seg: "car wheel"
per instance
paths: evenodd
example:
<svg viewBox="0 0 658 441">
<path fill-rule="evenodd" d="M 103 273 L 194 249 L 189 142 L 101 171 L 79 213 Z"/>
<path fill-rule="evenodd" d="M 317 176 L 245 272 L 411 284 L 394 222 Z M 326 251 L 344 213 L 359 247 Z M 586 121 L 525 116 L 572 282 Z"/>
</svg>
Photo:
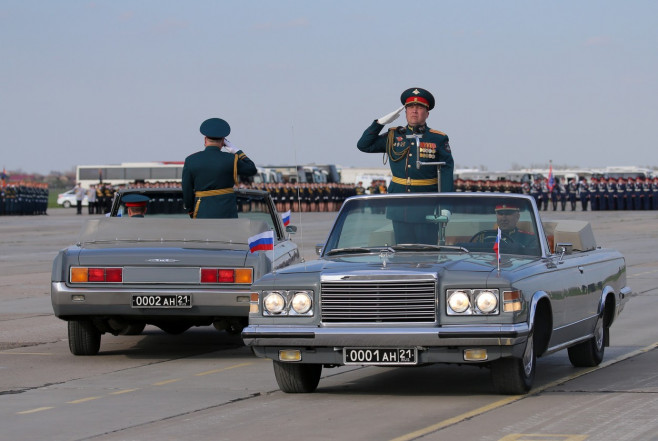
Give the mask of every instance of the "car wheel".
<svg viewBox="0 0 658 441">
<path fill-rule="evenodd" d="M 71 205 L 70 201 L 64 201 L 62 205 L 63 205 L 64 208 L 70 208 L 71 206 Z"/>
<path fill-rule="evenodd" d="M 144 323 L 133 323 L 135 324 L 130 324 L 121 329 L 121 330 L 118 335 L 140 335 L 143 331 L 145 328 L 146 324 Z"/>
<path fill-rule="evenodd" d="M 536 355 L 534 349 L 533 334 L 530 334 L 528 338 L 522 358 L 504 358 L 494 361 L 491 367 L 494 386 L 499 393 L 509 395 L 517 395 L 527 393 L 531 388 L 534 380 L 536 369 Z"/>
<path fill-rule="evenodd" d="M 320 379 L 322 368 L 322 364 L 308 364 L 286 363 L 273 361 L 275 377 L 278 385 L 283 392 L 290 393 L 307 393 L 314 392 L 318 385 Z"/>
<path fill-rule="evenodd" d="M 69 347 L 72 354 L 77 355 L 94 355 L 98 354 L 100 347 L 101 333 L 94 325 L 91 321 L 85 320 L 78 321 L 68 321 L 68 331 Z"/>
<path fill-rule="evenodd" d="M 182 334 L 189 329 L 191 325 L 183 323 L 162 323 L 157 325 L 160 329 L 169 334 L 176 335 Z"/>
<path fill-rule="evenodd" d="M 594 331 L 594 336 L 584 342 L 568 348 L 568 353 L 569 359 L 573 366 L 578 367 L 591 367 L 598 366 L 603 360 L 605 350 L 603 318 L 600 316 L 597 321 Z"/>
</svg>

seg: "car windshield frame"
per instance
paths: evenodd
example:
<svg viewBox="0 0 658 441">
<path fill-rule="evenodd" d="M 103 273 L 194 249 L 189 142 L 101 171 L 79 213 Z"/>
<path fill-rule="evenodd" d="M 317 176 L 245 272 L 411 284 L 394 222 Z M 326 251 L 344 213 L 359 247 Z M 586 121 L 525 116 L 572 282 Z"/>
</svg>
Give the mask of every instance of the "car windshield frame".
<svg viewBox="0 0 658 441">
<path fill-rule="evenodd" d="M 390 247 L 396 252 L 449 252 L 496 253 L 495 246 L 496 242 L 501 254 L 520 255 L 538 258 L 546 255 L 547 244 L 543 229 L 538 224 L 537 212 L 534 200 L 530 196 L 492 193 L 488 194 L 446 193 L 418 193 L 414 194 L 359 196 L 349 198 L 340 210 L 323 249 L 322 257 L 341 255 L 340 250 L 360 250 L 364 253 L 378 253 L 384 247 Z M 397 235 L 396 228 L 411 228 L 424 232 L 417 235 L 415 240 L 398 243 L 398 239 L 407 235 Z M 515 229 L 510 229 L 510 219 L 515 219 L 511 224 L 516 225 Z M 501 238 L 496 237 L 500 222 Z"/>
<path fill-rule="evenodd" d="M 129 194 L 141 194 L 149 197 L 145 219 L 189 219 L 189 215 L 183 204 L 183 196 L 181 188 L 125 188 L 116 193 L 110 213 L 110 217 L 128 217 L 127 210 L 122 199 Z M 264 221 L 270 229 L 274 231 L 279 241 L 285 239 L 286 232 L 279 214 L 267 192 L 256 190 L 247 190 L 237 189 L 235 193 L 238 209 L 238 219 L 247 219 L 251 221 Z"/>
</svg>

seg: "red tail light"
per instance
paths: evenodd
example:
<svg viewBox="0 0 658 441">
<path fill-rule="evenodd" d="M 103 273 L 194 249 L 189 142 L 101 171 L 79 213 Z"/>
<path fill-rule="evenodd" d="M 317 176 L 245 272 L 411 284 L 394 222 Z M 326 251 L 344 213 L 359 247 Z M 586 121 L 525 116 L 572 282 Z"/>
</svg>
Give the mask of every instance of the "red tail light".
<svg viewBox="0 0 658 441">
<path fill-rule="evenodd" d="M 219 269 L 218 272 L 218 281 L 221 283 L 234 283 L 235 281 L 235 277 L 234 270 L 232 269 Z"/>
<path fill-rule="evenodd" d="M 218 281 L 218 271 L 217 269 L 209 268 L 202 268 L 201 271 L 201 283 L 217 283 Z"/>
<path fill-rule="evenodd" d="M 70 272 L 70 283 L 122 283 L 122 268 L 113 267 L 109 268 L 101 268 L 75 267 L 71 267 Z"/>
<path fill-rule="evenodd" d="M 250 268 L 201 268 L 200 279 L 200 283 L 204 284 L 206 283 L 215 284 L 220 283 L 251 284 L 253 281 L 253 270 Z"/>
</svg>

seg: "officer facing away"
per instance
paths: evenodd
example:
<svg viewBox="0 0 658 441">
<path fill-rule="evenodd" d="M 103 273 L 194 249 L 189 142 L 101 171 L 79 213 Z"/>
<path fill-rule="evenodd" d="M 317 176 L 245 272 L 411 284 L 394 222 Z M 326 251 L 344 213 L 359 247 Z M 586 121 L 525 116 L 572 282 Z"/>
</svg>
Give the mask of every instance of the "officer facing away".
<svg viewBox="0 0 658 441">
<path fill-rule="evenodd" d="M 184 204 L 191 218 L 237 218 L 237 202 L 233 187 L 239 183 L 238 175 L 247 176 L 253 176 L 258 172 L 255 165 L 243 152 L 232 145 L 226 137 L 230 134 L 230 125 L 222 119 L 212 117 L 201 124 L 200 131 L 204 136 L 205 149 L 188 156 L 185 161 L 182 174 L 182 185 Z"/>
<path fill-rule="evenodd" d="M 129 217 L 144 218 L 147 210 L 147 204 L 150 199 L 149 197 L 144 195 L 138 194 L 128 194 L 122 198 L 122 202 L 124 202 Z"/>
<path fill-rule="evenodd" d="M 388 189 L 388 193 L 419 192 L 437 192 L 437 166 L 417 166 L 417 158 L 422 162 L 446 162 L 441 168 L 441 183 L 440 188 L 442 192 L 454 192 L 453 177 L 454 163 L 447 134 L 430 128 L 426 124 L 429 113 L 435 106 L 435 99 L 429 91 L 421 88 L 410 88 L 403 92 L 400 99 L 403 106 L 393 112 L 374 121 L 365 131 L 357 144 L 359 150 L 369 153 L 385 153 L 384 161 L 389 161 L 393 177 Z M 384 127 L 398 118 L 404 108 L 408 125 L 391 128 L 384 134 L 379 134 Z M 419 140 L 420 146 L 416 145 Z"/>
</svg>

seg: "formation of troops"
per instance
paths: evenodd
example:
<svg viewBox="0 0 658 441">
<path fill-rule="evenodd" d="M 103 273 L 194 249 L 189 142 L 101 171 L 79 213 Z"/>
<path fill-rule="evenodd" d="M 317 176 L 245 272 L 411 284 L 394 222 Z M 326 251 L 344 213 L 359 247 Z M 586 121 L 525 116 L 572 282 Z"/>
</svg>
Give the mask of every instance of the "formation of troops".
<svg viewBox="0 0 658 441">
<path fill-rule="evenodd" d="M 531 182 L 521 182 L 509 180 L 455 180 L 455 192 L 494 192 L 528 194 L 534 198 L 540 210 L 566 211 L 634 210 L 658 210 L 658 177 L 650 178 L 640 176 L 632 178 L 606 178 L 600 177 L 569 179 L 565 183 L 557 178 L 551 188 L 547 178 L 539 178 Z M 386 193 L 386 181 L 373 181 L 367 188 L 360 182 L 356 184 L 335 183 L 241 183 L 240 187 L 269 191 L 279 212 L 328 212 L 337 211 L 348 196 Z M 0 215 L 47 215 L 49 189 L 46 183 L 21 182 L 8 184 L 0 190 Z M 98 184 L 84 190 L 89 204 L 87 209 L 89 214 L 104 214 L 110 211 L 113 198 L 118 188 L 109 184 Z M 134 183 L 129 187 L 162 188 L 180 188 L 180 182 Z"/>
<path fill-rule="evenodd" d="M 570 178 L 565 181 L 556 178 L 552 184 L 547 178 L 537 178 L 532 182 L 521 182 L 506 180 L 470 180 L 456 179 L 455 184 L 455 190 L 459 192 L 497 192 L 526 194 L 531 196 L 535 199 L 538 209 L 546 211 L 550 207 L 555 211 L 560 210 L 564 211 L 569 207 L 571 211 L 576 211 L 579 206 L 582 211 L 623 210 L 658 210 L 658 177 L 648 178 L 638 176 L 631 178 L 617 178 L 591 177 L 589 180 L 583 177 L 578 180 Z"/>
<path fill-rule="evenodd" d="M 48 185 L 45 183 L 27 182 L 21 182 L 17 184 L 11 183 L 0 187 L 0 215 L 43 215 L 47 214 L 47 210 L 49 193 Z"/>
</svg>

